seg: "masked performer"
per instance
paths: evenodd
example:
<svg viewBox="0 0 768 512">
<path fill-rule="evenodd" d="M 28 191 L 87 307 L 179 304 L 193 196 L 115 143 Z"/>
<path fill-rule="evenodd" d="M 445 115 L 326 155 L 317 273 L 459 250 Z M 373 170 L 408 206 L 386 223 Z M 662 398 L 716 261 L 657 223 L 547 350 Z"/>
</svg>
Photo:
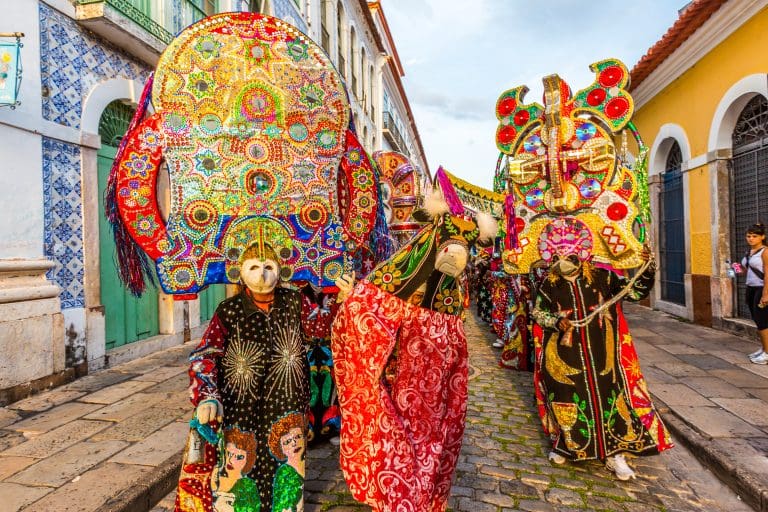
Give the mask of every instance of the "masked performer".
<svg viewBox="0 0 768 512">
<path fill-rule="evenodd" d="M 539 286 L 533 311 L 535 355 L 534 382 L 542 423 L 554 444 L 549 460 L 561 464 L 567 459 L 599 459 L 623 481 L 636 476 L 622 454 L 650 455 L 671 447 L 669 435 L 652 404 L 621 307 L 621 298 L 637 301 L 647 296 L 653 283 L 655 267 L 645 243 L 646 224 L 650 219 L 646 166 L 647 149 L 632 123 L 633 101 L 628 91 L 630 73 L 621 61 L 606 59 L 590 66 L 596 77 L 591 85 L 575 92 L 557 75 L 544 77 L 544 105 L 523 101 L 528 88 L 521 86 L 504 92 L 497 103 L 497 146 L 508 158 L 503 167 L 509 195 L 505 207 L 507 223 L 505 266 L 522 275 L 541 264 L 550 268 L 549 277 Z M 638 147 L 637 157 L 628 153 L 627 132 L 631 132 Z M 630 269 L 635 271 L 632 280 L 623 277 Z M 616 147 L 615 140 L 622 140 L 621 148 Z"/>
<path fill-rule="evenodd" d="M 492 218 L 486 223 L 464 216 L 462 205 L 454 215 L 441 199 L 426 202 L 434 220 L 406 245 L 375 269 L 368 279 L 360 282 L 340 310 L 334 322 L 332 340 L 342 417 L 341 434 L 341 465 L 353 496 L 379 512 L 399 511 L 438 512 L 445 510 L 460 449 L 466 411 L 468 363 L 466 342 L 461 315 L 463 301 L 457 279 L 465 267 L 471 246 L 496 234 L 497 226 Z"/>
<path fill-rule="evenodd" d="M 304 420 L 291 425 L 290 434 L 300 442 L 301 453 L 276 452 L 269 436 L 286 417 L 304 417 L 308 410 L 309 394 L 308 367 L 301 322 L 301 293 L 295 290 L 278 286 L 281 264 L 276 252 L 266 243 L 259 243 L 249 247 L 243 254 L 240 266 L 241 279 L 245 287 L 242 292 L 219 305 L 199 346 L 190 356 L 191 398 L 196 407 L 196 419 L 202 426 L 214 421 L 223 424 L 224 430 L 235 428 L 255 438 L 254 449 L 244 455 L 252 464 L 250 471 L 240 470 L 257 486 L 261 506 L 238 506 L 235 499 L 235 512 L 271 511 L 274 494 L 283 504 L 288 496 L 301 496 L 303 484 L 304 444 L 306 425 Z M 177 498 L 177 511 L 201 510 L 223 512 L 233 497 L 219 495 L 232 492 L 216 484 L 226 480 L 231 470 L 228 456 L 221 457 L 210 478 L 205 477 L 205 468 L 215 465 L 216 455 L 215 450 L 208 444 L 203 462 L 183 465 Z M 280 462 L 291 461 L 291 478 L 276 477 Z M 298 512 L 300 500 L 293 500 L 290 510 Z M 276 488 L 287 484 L 289 489 Z"/>
<path fill-rule="evenodd" d="M 671 446 L 669 436 L 652 404 L 645 381 L 640 373 L 637 357 L 619 302 L 610 303 L 615 296 L 628 286 L 627 300 L 638 301 L 646 297 L 653 286 L 655 266 L 646 250 L 642 256 L 648 263 L 644 271 L 632 282 L 607 269 L 593 267 L 587 262 L 581 262 L 575 254 L 556 256 L 549 277 L 539 288 L 533 315 L 538 325 L 535 331 L 538 364 L 535 378 L 538 398 L 553 444 L 550 460 L 561 464 L 568 458 L 576 460 L 599 459 L 622 480 L 634 478 L 636 473 L 627 465 L 623 453 L 642 455 L 654 454 Z M 602 309 L 583 325 L 574 326 L 574 321 L 589 319 L 596 307 Z"/>
</svg>

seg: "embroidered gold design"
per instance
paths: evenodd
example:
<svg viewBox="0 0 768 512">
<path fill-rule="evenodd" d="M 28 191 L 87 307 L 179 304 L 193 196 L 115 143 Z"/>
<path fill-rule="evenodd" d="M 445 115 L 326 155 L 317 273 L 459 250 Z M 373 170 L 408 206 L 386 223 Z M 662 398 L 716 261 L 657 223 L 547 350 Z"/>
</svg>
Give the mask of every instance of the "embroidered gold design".
<svg viewBox="0 0 768 512">
<path fill-rule="evenodd" d="M 226 379 L 224 389 L 231 389 L 238 403 L 243 402 L 248 398 L 253 399 L 257 398 L 255 394 L 260 375 L 257 370 L 260 366 L 260 362 L 264 356 L 265 350 L 258 345 L 245 342 L 241 339 L 239 325 L 238 324 L 236 335 L 231 341 L 223 359 L 224 374 Z"/>
<path fill-rule="evenodd" d="M 616 341 L 613 327 L 613 323 L 609 316 L 603 317 L 603 322 L 605 322 L 606 358 L 604 369 L 600 373 L 600 375 L 606 375 L 611 373 L 612 378 L 612 382 L 616 383 L 615 361 Z"/>
<path fill-rule="evenodd" d="M 624 440 L 629 441 L 636 439 L 637 435 L 633 429 L 632 420 L 632 415 L 628 405 L 627 399 L 622 391 L 617 397 L 614 403 L 615 403 L 616 408 L 619 415 L 626 424 L 627 432 L 623 437 Z"/>
<path fill-rule="evenodd" d="M 558 333 L 554 332 L 550 337 L 545 346 L 545 367 L 549 375 L 558 382 L 570 385 L 576 384 L 567 376 L 581 374 L 581 370 L 570 366 L 559 357 L 557 346 Z"/>
<path fill-rule="evenodd" d="M 578 445 L 573 440 L 571 436 L 571 430 L 575 424 L 578 417 L 578 408 L 575 403 L 563 402 L 552 402 L 551 405 L 555 416 L 564 436 L 566 445 L 569 450 L 574 450 L 578 449 Z"/>
</svg>

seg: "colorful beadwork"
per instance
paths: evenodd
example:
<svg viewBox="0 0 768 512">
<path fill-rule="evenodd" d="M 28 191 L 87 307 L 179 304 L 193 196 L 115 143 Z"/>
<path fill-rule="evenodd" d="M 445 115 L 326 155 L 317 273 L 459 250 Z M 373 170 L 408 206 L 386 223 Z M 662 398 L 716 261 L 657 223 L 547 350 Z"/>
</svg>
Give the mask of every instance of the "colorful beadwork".
<svg viewBox="0 0 768 512">
<path fill-rule="evenodd" d="M 155 112 L 130 133 L 117 167 L 119 188 L 116 198 L 121 217 L 131 236 L 155 262 L 163 290 L 172 294 L 194 294 L 207 284 L 238 282 L 237 256 L 258 237 L 264 237 L 294 271 L 284 277 L 330 287 L 348 265 L 345 254 L 366 241 L 375 224 L 378 198 L 374 171 L 368 156 L 348 128 L 350 113 L 343 83 L 322 49 L 296 28 L 276 18 L 252 13 L 225 13 L 206 18 L 184 30 L 167 48 L 159 60 L 151 93 Z M 159 212 L 156 187 L 159 168 L 164 161 L 170 176 L 170 213 L 165 220 Z M 337 191 L 345 189 L 347 203 L 342 205 Z"/>
<path fill-rule="evenodd" d="M 372 157 L 379 169 L 382 192 L 382 200 L 391 234 L 398 241 L 397 246 L 402 246 L 420 230 L 421 225 L 412 218 L 413 210 L 422 205 L 425 194 L 430 184 L 429 178 L 404 155 L 394 151 L 378 151 L 373 153 Z"/>
<path fill-rule="evenodd" d="M 544 78 L 544 105 L 523 103 L 527 87 L 521 86 L 504 92 L 497 101 L 496 112 L 499 123 L 496 134 L 496 143 L 506 161 L 499 160 L 495 177 L 496 187 L 505 189 L 514 200 L 509 202 L 508 229 L 514 229 L 517 238 L 508 236 L 504 254 L 505 267 L 517 273 L 527 273 L 533 263 L 541 260 L 548 261 L 556 254 L 575 254 L 582 260 L 590 259 L 622 270 L 641 266 L 642 235 L 636 227 L 641 213 L 635 203 L 645 170 L 643 166 L 630 166 L 628 157 L 618 152 L 613 138 L 627 127 L 637 134 L 630 122 L 634 107 L 627 89 L 630 75 L 623 63 L 613 58 L 592 64 L 591 69 L 596 74 L 594 83 L 572 95 L 570 87 L 555 74 Z M 642 141 L 636 136 L 637 143 L 643 151 Z"/>
</svg>

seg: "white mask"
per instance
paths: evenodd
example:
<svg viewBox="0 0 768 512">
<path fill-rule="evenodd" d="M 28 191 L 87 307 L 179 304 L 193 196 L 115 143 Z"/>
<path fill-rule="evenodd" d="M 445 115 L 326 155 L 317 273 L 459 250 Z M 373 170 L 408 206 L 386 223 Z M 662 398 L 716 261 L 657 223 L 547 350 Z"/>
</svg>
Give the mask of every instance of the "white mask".
<svg viewBox="0 0 768 512">
<path fill-rule="evenodd" d="M 241 278 L 246 287 L 254 293 L 262 294 L 271 292 L 277 284 L 279 276 L 280 268 L 279 264 L 275 261 L 271 259 L 262 259 L 250 258 L 245 260 L 241 263 L 240 270 Z"/>
<path fill-rule="evenodd" d="M 442 248 L 438 253 L 436 257 L 435 266 L 436 270 L 455 278 L 459 276 L 466 266 L 468 261 L 468 251 L 463 245 L 456 243 L 449 243 Z"/>
</svg>

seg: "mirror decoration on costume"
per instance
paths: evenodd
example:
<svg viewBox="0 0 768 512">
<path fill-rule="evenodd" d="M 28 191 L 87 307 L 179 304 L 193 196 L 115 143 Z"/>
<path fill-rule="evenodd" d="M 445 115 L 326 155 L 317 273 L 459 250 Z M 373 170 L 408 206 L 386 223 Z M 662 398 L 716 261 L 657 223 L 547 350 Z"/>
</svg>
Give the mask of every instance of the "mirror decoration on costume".
<svg viewBox="0 0 768 512">
<path fill-rule="evenodd" d="M 267 232 L 270 239 L 279 239 L 276 249 L 292 275 L 282 277 L 330 288 L 348 265 L 347 258 L 366 242 L 375 225 L 378 201 L 375 174 L 370 160 L 351 129 L 349 105 L 342 80 L 321 48 L 294 27 L 271 16 L 242 12 L 213 15 L 185 29 L 165 50 L 157 65 L 150 95 L 155 112 L 144 119 L 149 91 L 119 151 L 109 183 L 108 214 L 121 247 L 134 242 L 139 248 L 132 257 L 120 257 L 121 276 L 135 294 L 143 291 L 141 256 L 145 253 L 154 263 L 161 287 L 167 293 L 188 297 L 209 284 L 239 282 L 238 258 L 249 242 Z M 161 164 L 166 163 L 170 179 L 170 212 L 165 219 L 160 212 L 156 185 Z"/>
<path fill-rule="evenodd" d="M 592 64 L 591 68 L 597 78 L 591 85 L 573 94 L 568 84 L 555 74 L 544 78 L 544 104 L 523 102 L 529 88 L 521 86 L 505 91 L 496 102 L 496 115 L 499 123 L 496 133 L 496 143 L 501 153 L 494 182 L 497 192 L 508 191 L 506 206 L 507 228 L 504 261 L 513 273 L 527 273 L 536 262 L 551 263 L 557 252 L 566 248 L 583 262 L 588 259 L 620 269 L 631 269 L 641 266 L 640 252 L 645 241 L 645 226 L 649 220 L 645 161 L 647 150 L 630 120 L 634 110 L 634 103 L 628 92 L 629 72 L 623 63 L 613 58 Z M 636 158 L 628 153 L 625 142 L 617 149 L 614 138 L 627 135 L 621 130 L 630 130 L 640 149 Z"/>
</svg>

